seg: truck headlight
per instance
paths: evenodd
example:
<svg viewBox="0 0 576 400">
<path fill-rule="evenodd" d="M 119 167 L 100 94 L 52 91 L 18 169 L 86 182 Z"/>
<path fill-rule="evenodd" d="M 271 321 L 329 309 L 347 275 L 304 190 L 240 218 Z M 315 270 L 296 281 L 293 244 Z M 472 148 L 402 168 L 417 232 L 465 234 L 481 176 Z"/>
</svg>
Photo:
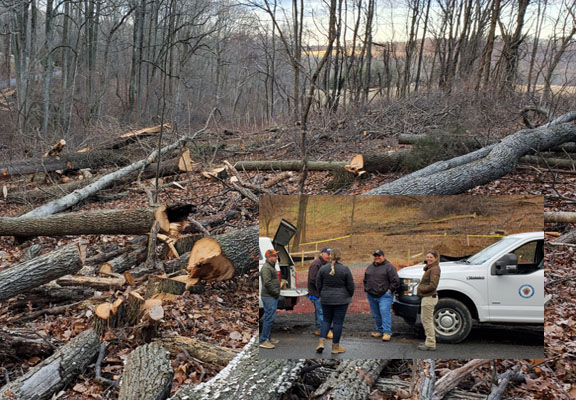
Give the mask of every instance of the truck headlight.
<svg viewBox="0 0 576 400">
<path fill-rule="evenodd" d="M 420 282 L 420 279 L 404 279 L 403 282 L 404 280 L 405 289 L 403 293 L 405 295 L 417 295 L 417 288 Z"/>
</svg>

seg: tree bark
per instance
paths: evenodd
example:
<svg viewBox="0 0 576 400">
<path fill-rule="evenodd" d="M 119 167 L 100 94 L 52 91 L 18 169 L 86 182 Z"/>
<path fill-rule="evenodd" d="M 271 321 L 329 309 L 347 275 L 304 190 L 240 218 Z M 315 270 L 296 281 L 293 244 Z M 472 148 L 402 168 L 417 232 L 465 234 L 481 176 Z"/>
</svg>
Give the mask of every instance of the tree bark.
<svg viewBox="0 0 576 400">
<path fill-rule="evenodd" d="M 151 343 L 139 347 L 128 355 L 125 369 L 122 377 L 118 400 L 163 400 L 167 398 L 170 393 L 170 389 L 174 373 L 169 357 L 169 353 L 161 346 L 155 343 Z"/>
<path fill-rule="evenodd" d="M 0 272 L 0 302 L 3 301 L 67 274 L 72 274 L 78 271 L 82 266 L 84 260 L 85 248 L 83 244 L 75 243 L 61 248 L 50 253 L 46 254 L 4 270 Z"/>
<path fill-rule="evenodd" d="M 498 143 L 450 160 L 437 162 L 427 167 L 364 193 L 368 195 L 395 194 L 409 194 L 413 195 L 422 194 L 431 195 L 458 194 L 477 186 L 482 185 L 507 174 L 514 170 L 520 157 L 534 150 L 542 151 L 576 139 L 576 126 L 573 122 L 576 118 L 576 110 L 558 118 L 550 123 L 538 128 L 519 131 L 504 138 Z"/>
<path fill-rule="evenodd" d="M 217 375 L 209 381 L 196 385 L 187 385 L 180 388 L 170 400 L 279 400 L 291 387 L 298 377 L 301 369 L 304 364 L 304 360 L 259 360 L 258 341 L 254 337 L 246 347 Z"/>
<path fill-rule="evenodd" d="M 258 240 L 259 230 L 259 226 L 252 226 L 240 230 L 236 230 L 209 238 L 209 237 L 204 238 L 197 241 L 192 249 L 188 263 L 188 269 L 190 273 L 190 277 L 199 280 L 222 280 L 229 279 L 235 275 L 248 273 L 253 268 L 257 267 L 259 256 L 259 244 Z"/>
<path fill-rule="evenodd" d="M 16 161 L 0 165 L 0 175 L 6 176 L 10 175 L 27 174 L 60 170 L 72 170 L 89 168 L 94 169 L 98 169 L 104 167 L 118 165 L 126 165 L 130 162 L 124 155 L 119 155 L 115 152 L 104 152 L 75 153 L 70 153 L 62 154 L 58 159 L 48 158 L 25 160 Z"/>
<path fill-rule="evenodd" d="M 372 387 L 383 369 L 389 362 L 389 360 L 343 360 L 336 370 L 328 378 L 314 393 L 311 397 L 322 399 L 345 400 L 361 400 L 366 399 L 372 390 Z"/>
<path fill-rule="evenodd" d="M 139 235 L 148 233 L 155 219 L 154 214 L 155 208 L 147 209 L 117 210 L 108 210 L 51 215 L 44 217 L 26 217 L 0 218 L 0 236 L 53 236 L 95 234 L 120 234 Z"/>
<path fill-rule="evenodd" d="M 555 223 L 576 223 L 576 212 L 544 212 L 544 222 Z"/>
<path fill-rule="evenodd" d="M 56 393 L 70 382 L 88 366 L 97 355 L 100 343 L 96 334 L 92 329 L 82 333 L 60 348 L 51 356 L 30 370 L 26 374 L 0 389 L 0 398 L 5 399 L 32 400 L 43 400 L 50 399 Z"/>
<path fill-rule="evenodd" d="M 173 337 L 164 337 L 156 339 L 153 341 L 160 343 L 170 351 L 173 355 L 177 355 L 183 348 L 190 356 L 203 362 L 225 367 L 232 359 L 238 355 L 238 351 L 213 344 L 200 341 L 190 337 L 178 336 Z"/>
<path fill-rule="evenodd" d="M 253 170 L 264 171 L 301 171 L 303 166 L 302 160 L 273 160 L 269 161 L 240 161 L 235 163 L 234 166 L 237 170 L 245 170 L 249 171 Z M 308 170 L 319 171 L 339 170 L 344 168 L 347 162 L 335 161 L 308 161 Z"/>
</svg>

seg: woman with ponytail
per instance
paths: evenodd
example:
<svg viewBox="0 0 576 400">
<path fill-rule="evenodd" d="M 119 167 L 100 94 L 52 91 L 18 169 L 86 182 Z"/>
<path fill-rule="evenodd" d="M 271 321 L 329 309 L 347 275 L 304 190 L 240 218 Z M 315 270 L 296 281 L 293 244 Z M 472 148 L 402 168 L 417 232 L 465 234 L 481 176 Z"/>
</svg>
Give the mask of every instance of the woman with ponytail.
<svg viewBox="0 0 576 400">
<path fill-rule="evenodd" d="M 352 275 L 348 267 L 340 263 L 342 258 L 340 249 L 336 248 L 331 250 L 330 259 L 330 263 L 322 266 L 318 272 L 316 283 L 317 288 L 320 294 L 320 300 L 323 310 L 324 319 L 322 323 L 321 336 L 316 351 L 320 354 L 324 349 L 328 333 L 332 325 L 333 328 L 333 335 L 332 354 L 345 353 L 345 347 L 339 345 L 341 339 L 343 324 L 349 303 L 351 302 L 355 287 Z"/>
<path fill-rule="evenodd" d="M 425 331 L 426 337 L 425 343 L 421 343 L 417 348 L 424 351 L 432 351 L 436 350 L 436 344 L 434 320 L 434 311 L 435 307 L 438 302 L 437 289 L 441 273 L 439 265 L 440 254 L 435 250 L 430 250 L 426 252 L 426 264 L 424 268 L 424 273 L 420 283 L 417 288 L 417 293 L 421 298 L 421 319 Z"/>
</svg>

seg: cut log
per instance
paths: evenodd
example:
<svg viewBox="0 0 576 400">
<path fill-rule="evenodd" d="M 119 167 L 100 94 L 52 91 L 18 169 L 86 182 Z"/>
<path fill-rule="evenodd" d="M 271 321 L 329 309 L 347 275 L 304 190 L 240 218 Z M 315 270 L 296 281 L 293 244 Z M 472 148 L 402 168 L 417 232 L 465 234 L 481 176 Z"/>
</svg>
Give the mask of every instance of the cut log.
<svg viewBox="0 0 576 400">
<path fill-rule="evenodd" d="M 366 399 L 372 390 L 372 387 L 383 369 L 389 362 L 389 360 L 343 360 L 339 366 L 315 392 L 312 396 L 313 398 L 343 400 L 361 400 Z"/>
<path fill-rule="evenodd" d="M 85 286 L 97 289 L 104 290 L 118 289 L 126 284 L 126 279 L 121 275 L 114 277 L 96 277 L 78 276 L 66 275 L 56 280 L 56 283 L 63 287 L 70 286 Z"/>
<path fill-rule="evenodd" d="M 198 240 L 193 247 L 188 262 L 188 270 L 191 278 L 199 280 L 215 280 L 219 281 L 232 278 L 236 274 L 243 274 L 248 272 L 257 265 L 259 256 L 258 241 L 258 226 L 253 226 L 238 231 L 234 231 L 224 234 Z"/>
<path fill-rule="evenodd" d="M 302 160 L 283 160 L 281 161 L 271 160 L 269 161 L 239 161 L 234 164 L 234 166 L 237 170 L 256 171 L 302 171 Z M 347 163 L 343 161 L 308 161 L 308 170 L 313 171 L 320 171 L 343 170 Z"/>
<path fill-rule="evenodd" d="M 544 222 L 553 223 L 576 223 L 576 212 L 544 212 Z"/>
<path fill-rule="evenodd" d="M 92 329 L 82 333 L 60 348 L 51 356 L 30 370 L 24 375 L 15 381 L 0 388 L 0 398 L 5 399 L 32 400 L 45 400 L 50 398 L 74 379 L 96 358 L 100 345 L 98 337 Z"/>
<path fill-rule="evenodd" d="M 49 253 L 35 258 L 31 260 L 0 271 L 0 302 L 3 301 L 65 275 L 77 272 L 82 266 L 85 259 L 85 255 L 86 245 L 79 243 L 75 243 L 61 248 Z"/>
<path fill-rule="evenodd" d="M 66 171 L 90 168 L 95 169 L 112 166 L 121 165 L 127 165 L 130 161 L 125 157 L 114 152 L 106 151 L 102 152 L 74 153 L 69 153 L 63 154 L 58 158 L 21 160 L 0 164 L 0 173 L 5 177 L 13 175 L 19 175 L 50 172 L 58 170 Z"/>
<path fill-rule="evenodd" d="M 178 295 L 182 295 L 186 289 L 186 283 L 173 279 L 165 277 L 157 276 L 151 276 L 148 280 L 148 284 L 146 293 L 145 297 L 150 298 L 159 293 L 169 293 Z"/>
<path fill-rule="evenodd" d="M 104 264 L 110 267 L 113 272 L 118 273 L 122 273 L 129 270 L 136 265 L 138 265 L 144 261 L 146 257 L 147 250 L 145 244 L 136 247 L 131 251 L 118 256 L 109 261 Z"/>
<path fill-rule="evenodd" d="M 42 338 L 36 329 L 24 328 L 3 328 L 0 332 L 0 360 L 20 360 L 24 358 L 29 358 L 33 356 L 47 356 L 53 353 L 55 346 L 51 337 Z"/>
<path fill-rule="evenodd" d="M 442 376 L 435 384 L 434 393 L 432 397 L 433 400 L 441 400 L 463 380 L 469 377 L 472 372 L 483 365 L 489 363 L 491 360 L 481 359 L 475 359 L 470 361 L 463 366 L 455 369 Z"/>
<path fill-rule="evenodd" d="M 558 118 L 550 123 L 535 129 L 521 130 L 504 138 L 498 143 L 450 160 L 438 162 L 401 178 L 373 189 L 363 194 L 368 195 L 395 194 L 406 195 L 435 195 L 458 194 L 472 188 L 492 181 L 513 171 L 521 157 L 532 151 L 542 151 L 576 139 L 576 110 Z"/>
<path fill-rule="evenodd" d="M 50 199 L 58 198 L 64 194 L 68 194 L 75 190 L 86 186 L 91 183 L 94 179 L 85 179 L 83 180 L 78 180 L 63 184 L 55 185 L 45 188 L 28 190 L 16 192 L 9 192 L 6 198 L 7 203 L 16 203 L 20 204 L 37 203 Z"/>
<path fill-rule="evenodd" d="M 567 159 L 563 158 L 545 157 L 533 155 L 527 155 L 520 158 L 520 162 L 536 165 L 544 166 L 552 168 L 563 168 L 572 170 L 576 169 L 576 160 Z"/>
<path fill-rule="evenodd" d="M 126 361 L 126 367 L 122 376 L 118 400 L 164 400 L 169 396 L 174 372 L 170 362 L 169 354 L 163 347 L 156 343 L 150 343 L 139 347 L 135 350 L 131 352 Z"/>
<path fill-rule="evenodd" d="M 399 391 L 410 394 L 410 382 L 393 379 L 383 378 L 378 378 L 373 388 L 378 390 L 382 394 L 382 398 L 388 399 L 397 396 Z M 470 392 L 458 390 L 449 391 L 444 398 L 446 400 L 486 400 L 487 396 Z"/>
<path fill-rule="evenodd" d="M 370 172 L 392 172 L 401 170 L 403 167 L 403 161 L 410 152 L 410 150 L 401 150 L 397 151 L 393 151 L 376 153 L 369 153 L 359 154 L 355 155 L 346 169 L 351 172 L 358 174 L 363 171 Z"/>
<path fill-rule="evenodd" d="M 458 135 L 446 134 L 445 137 L 466 145 L 474 149 L 478 149 L 491 144 L 497 143 L 500 139 L 487 138 L 471 136 Z M 400 134 L 398 137 L 398 144 L 411 144 L 413 145 L 429 138 L 432 134 Z M 552 151 L 557 152 L 566 153 L 564 152 L 572 153 L 576 152 L 576 143 L 572 142 L 568 142 L 561 145 L 551 148 Z"/>
<path fill-rule="evenodd" d="M 213 169 L 209 171 L 204 171 L 201 173 L 205 178 L 213 180 L 221 180 L 225 179 L 228 175 L 225 167 L 219 167 Z"/>
<path fill-rule="evenodd" d="M 257 338 L 253 338 L 247 346 L 217 375 L 209 381 L 196 385 L 186 385 L 181 387 L 170 400 L 279 400 L 292 386 L 298 377 L 304 364 L 304 360 L 259 360 L 258 344 Z"/>
<path fill-rule="evenodd" d="M 213 344 L 200 341 L 190 337 L 178 336 L 174 337 L 164 337 L 155 339 L 154 341 L 164 346 L 174 357 L 183 350 L 184 350 L 192 357 L 205 363 L 217 365 L 224 368 L 232 359 L 238 355 L 238 351 Z"/>
<path fill-rule="evenodd" d="M 178 148 L 185 143 L 194 140 L 196 136 L 206 130 L 213 113 L 212 113 L 209 118 L 205 127 L 191 135 L 185 136 L 179 139 L 175 142 L 151 153 L 148 157 L 125 167 L 112 173 L 106 175 L 85 187 L 77 190 L 57 200 L 50 202 L 27 213 L 23 216 L 45 216 L 54 214 L 70 207 L 85 199 L 89 198 L 100 190 L 110 186 L 119 179 L 122 179 L 131 174 L 154 162 L 161 155 L 166 154 Z M 80 154 L 91 154 L 89 153 L 77 153 Z"/>
<path fill-rule="evenodd" d="M 11 301 L 10 304 L 11 309 L 17 309 L 26 307 L 28 303 L 35 305 L 53 304 L 57 303 L 79 301 L 94 296 L 95 290 L 91 288 L 79 287 L 71 287 L 63 288 L 57 285 L 51 285 L 49 284 L 34 288 L 26 292 L 26 297 L 20 301 L 20 299 Z"/>
<path fill-rule="evenodd" d="M 0 217 L 0 236 L 18 236 L 22 237 L 37 236 L 52 236 L 94 234 L 143 234 L 148 233 L 155 219 L 160 222 L 160 226 L 168 232 L 170 225 L 165 204 L 154 209 L 112 210 L 93 211 L 89 212 L 60 214 L 43 217 Z"/>
</svg>

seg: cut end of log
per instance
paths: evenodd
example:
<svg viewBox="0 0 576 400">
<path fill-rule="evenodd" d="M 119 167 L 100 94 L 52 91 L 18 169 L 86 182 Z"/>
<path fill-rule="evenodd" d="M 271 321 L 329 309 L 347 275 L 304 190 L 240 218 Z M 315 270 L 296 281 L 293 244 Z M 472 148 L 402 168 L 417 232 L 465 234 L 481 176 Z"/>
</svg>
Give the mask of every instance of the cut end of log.
<svg viewBox="0 0 576 400">
<path fill-rule="evenodd" d="M 92 146 L 89 146 L 82 148 L 76 151 L 76 153 L 83 153 L 91 151 L 93 148 Z"/>
<path fill-rule="evenodd" d="M 155 219 L 159 224 L 160 228 L 165 232 L 169 232 L 170 226 L 170 222 L 167 215 L 166 210 L 167 208 L 164 204 L 155 209 L 154 214 Z"/>
<path fill-rule="evenodd" d="M 95 315 L 99 318 L 103 320 L 108 320 L 113 313 L 113 305 L 109 303 L 104 303 L 97 305 L 94 311 Z"/>
<path fill-rule="evenodd" d="M 51 149 L 42 156 L 44 157 L 59 157 L 63 149 L 66 144 L 66 142 L 64 139 L 60 139 L 55 145 L 53 145 Z"/>
<path fill-rule="evenodd" d="M 198 284 L 199 280 L 198 278 L 193 278 L 189 275 L 181 275 L 183 276 L 178 276 L 171 279 L 182 282 L 186 285 L 186 290 L 190 289 L 189 288 Z"/>
<path fill-rule="evenodd" d="M 188 265 L 188 269 L 190 278 L 194 278 L 200 280 L 224 280 L 232 278 L 235 273 L 234 267 L 230 260 L 223 255 L 220 244 L 215 240 L 211 238 L 202 238 L 195 243 L 190 255 Z"/>
<path fill-rule="evenodd" d="M 219 167 L 221 168 L 216 168 L 210 171 L 206 171 L 202 172 L 202 174 L 205 178 L 213 180 L 222 180 L 226 178 L 228 176 L 226 167 Z"/>
<path fill-rule="evenodd" d="M 112 273 L 113 275 L 113 268 L 111 264 L 109 263 L 104 263 L 99 269 L 97 273 L 100 276 L 110 276 Z"/>
<path fill-rule="evenodd" d="M 180 157 L 178 162 L 178 166 L 179 170 L 184 172 L 188 172 L 192 171 L 193 167 L 195 164 L 192 160 L 190 156 L 190 151 L 188 148 L 186 151 L 182 153 Z"/>
<path fill-rule="evenodd" d="M 362 154 L 357 154 L 357 155 L 353 157 L 349 164 L 344 166 L 345 170 L 354 174 L 356 174 L 360 175 L 360 173 L 364 167 L 364 158 Z"/>
</svg>

